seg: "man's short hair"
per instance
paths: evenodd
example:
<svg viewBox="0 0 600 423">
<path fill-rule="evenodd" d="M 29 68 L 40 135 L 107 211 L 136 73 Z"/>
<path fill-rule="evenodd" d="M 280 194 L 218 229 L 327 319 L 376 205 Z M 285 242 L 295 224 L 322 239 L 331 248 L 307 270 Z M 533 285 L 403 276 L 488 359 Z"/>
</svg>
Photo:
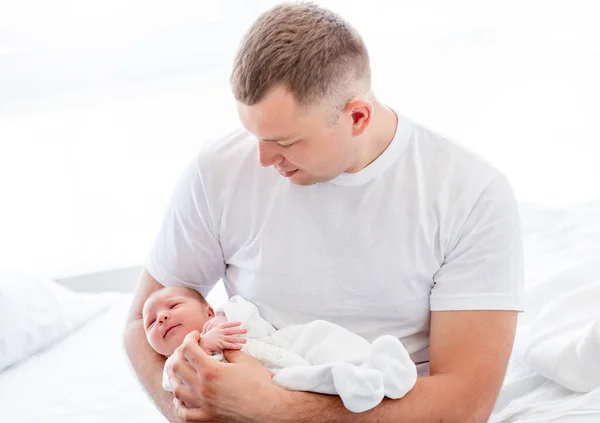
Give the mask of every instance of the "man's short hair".
<svg viewBox="0 0 600 423">
<path fill-rule="evenodd" d="M 303 106 L 315 104 L 325 101 L 332 107 L 342 110 L 353 96 L 368 93 L 370 89 L 371 75 L 368 51 L 359 33 L 348 23 L 335 13 L 312 3 L 286 3 L 274 7 L 260 16 L 244 37 L 236 57 L 231 78 L 232 89 L 236 100 L 248 105 L 252 105 L 260 101 L 270 89 L 279 84 L 283 84 L 294 96 L 296 101 Z"/>
</svg>

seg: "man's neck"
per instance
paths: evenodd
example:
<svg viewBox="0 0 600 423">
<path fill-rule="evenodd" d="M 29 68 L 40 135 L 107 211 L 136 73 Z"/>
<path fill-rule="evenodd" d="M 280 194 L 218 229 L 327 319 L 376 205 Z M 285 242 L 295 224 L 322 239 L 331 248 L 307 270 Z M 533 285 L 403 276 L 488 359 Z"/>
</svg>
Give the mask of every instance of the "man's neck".
<svg viewBox="0 0 600 423">
<path fill-rule="evenodd" d="M 357 164 L 347 171 L 351 173 L 358 172 L 366 167 L 378 158 L 387 148 L 391 143 L 395 135 L 398 121 L 398 118 L 394 111 L 375 99 L 372 121 L 367 131 L 363 136 L 364 138 L 361 142 L 362 149 L 359 152 Z"/>
</svg>

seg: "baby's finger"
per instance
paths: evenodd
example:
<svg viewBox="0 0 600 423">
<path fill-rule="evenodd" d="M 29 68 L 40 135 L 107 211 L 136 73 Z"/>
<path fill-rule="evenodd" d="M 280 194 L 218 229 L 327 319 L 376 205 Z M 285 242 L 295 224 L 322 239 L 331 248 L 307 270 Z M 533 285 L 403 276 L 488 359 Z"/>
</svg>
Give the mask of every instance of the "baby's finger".
<svg viewBox="0 0 600 423">
<path fill-rule="evenodd" d="M 224 341 L 231 343 L 243 344 L 246 343 L 247 340 L 245 338 L 241 338 L 236 336 L 228 336 L 224 338 Z"/>
<path fill-rule="evenodd" d="M 223 330 L 223 334 L 226 335 L 236 335 L 243 334 L 247 333 L 247 329 L 240 327 L 236 327 L 232 328 L 228 328 Z"/>
<path fill-rule="evenodd" d="M 228 342 L 223 342 L 222 345 L 222 349 L 239 350 L 242 348 L 242 345 L 234 343 Z"/>
<path fill-rule="evenodd" d="M 230 321 L 219 324 L 218 327 L 220 327 L 222 329 L 236 327 L 241 325 L 241 322 L 237 321 Z"/>
</svg>

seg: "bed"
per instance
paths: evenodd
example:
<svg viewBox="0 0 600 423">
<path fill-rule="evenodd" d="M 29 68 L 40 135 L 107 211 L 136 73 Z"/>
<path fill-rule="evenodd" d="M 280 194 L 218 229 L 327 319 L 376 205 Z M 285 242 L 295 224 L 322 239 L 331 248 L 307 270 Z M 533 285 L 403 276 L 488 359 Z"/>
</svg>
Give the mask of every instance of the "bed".
<svg viewBox="0 0 600 423">
<path fill-rule="evenodd" d="M 525 240 L 528 310 L 521 315 L 517 340 L 503 389 L 491 419 L 492 423 L 600 422 L 600 379 L 596 387 L 588 385 L 588 392 L 577 392 L 564 386 L 569 384 L 535 366 L 530 357 L 532 333 L 540 333 L 539 325 L 545 323 L 540 317 L 561 315 L 560 321 L 564 332 L 558 339 L 563 341 L 579 330 L 587 330 L 595 320 L 600 321 L 600 296 L 594 297 L 600 290 L 600 278 L 594 270 L 600 266 L 600 201 L 568 209 L 552 209 L 523 204 L 521 210 Z M 131 299 L 131 293 L 104 292 L 92 294 L 68 293 L 61 288 L 59 296 L 65 296 L 87 314 L 65 333 L 54 334 L 54 339 L 46 339 L 36 352 L 20 358 L 13 358 L 13 363 L 0 370 L 0 422 L 161 422 L 165 420 L 142 391 L 126 359 L 121 338 L 127 310 Z M 209 300 L 217 304 L 226 297 L 220 286 L 210 294 Z M 600 354 L 589 369 L 585 375 L 600 373 Z M 573 311 L 573 301 L 579 301 L 574 293 L 582 298 Z M 10 305 L 6 296 L 0 306 Z M 49 333 L 46 327 L 39 335 Z M 554 330 L 554 325 L 548 325 L 548 330 Z M 557 301 L 568 296 L 563 303 Z"/>
<path fill-rule="evenodd" d="M 7 422 L 159 422 L 165 421 L 139 387 L 125 358 L 121 337 L 128 305 L 132 294 L 98 294 L 100 301 L 106 301 L 108 307 L 97 316 L 72 333 L 41 352 L 5 370 L 0 376 L 0 420 Z"/>
</svg>

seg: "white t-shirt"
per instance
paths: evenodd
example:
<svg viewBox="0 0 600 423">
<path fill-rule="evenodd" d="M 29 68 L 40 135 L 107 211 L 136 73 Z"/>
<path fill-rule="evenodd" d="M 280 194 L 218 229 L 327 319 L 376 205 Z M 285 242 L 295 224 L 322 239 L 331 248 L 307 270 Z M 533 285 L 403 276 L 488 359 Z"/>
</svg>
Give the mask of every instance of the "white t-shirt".
<svg viewBox="0 0 600 423">
<path fill-rule="evenodd" d="M 221 277 L 228 295 L 239 295 L 256 304 L 262 316 L 277 328 L 323 319 L 340 325 L 372 342 L 376 337 L 386 334 L 398 336 L 416 363 L 428 361 L 430 311 L 457 310 L 521 310 L 523 287 L 522 242 L 518 212 L 514 194 L 504 175 L 470 151 L 398 114 L 398 127 L 393 141 L 375 161 L 358 173 L 345 173 L 331 181 L 310 186 L 296 186 L 271 167 L 265 169 L 259 164 L 257 140 L 243 129 L 206 146 L 184 171 L 177 185 L 146 264 L 148 272 L 162 284 L 195 288 L 205 296 Z"/>
</svg>

